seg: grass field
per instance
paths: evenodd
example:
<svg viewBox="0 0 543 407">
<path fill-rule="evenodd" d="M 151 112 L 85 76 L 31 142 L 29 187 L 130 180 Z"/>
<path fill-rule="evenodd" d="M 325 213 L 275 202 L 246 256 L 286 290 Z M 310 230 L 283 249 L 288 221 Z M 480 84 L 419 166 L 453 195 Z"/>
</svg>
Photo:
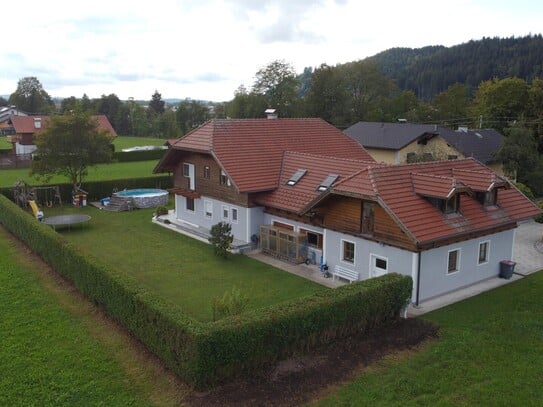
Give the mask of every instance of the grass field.
<svg viewBox="0 0 543 407">
<path fill-rule="evenodd" d="M 85 251 L 106 263 L 133 276 L 146 288 L 158 293 L 161 297 L 178 305 L 189 315 L 201 321 L 208 321 L 212 319 L 212 302 L 214 298 L 222 296 L 236 287 L 250 299 L 248 308 L 258 308 L 307 295 L 327 288 L 244 256 L 236 255 L 226 260 L 215 257 L 211 246 L 151 223 L 153 209 L 142 209 L 129 212 L 106 212 L 93 207 L 79 208 L 66 207 L 62 208 L 46 208 L 46 217 L 60 213 L 83 212 L 92 216 L 91 222 L 84 227 L 60 232 Z"/>
<path fill-rule="evenodd" d="M 157 146 L 161 146 L 165 143 L 166 139 L 153 138 L 139 137 L 123 136 L 119 136 L 115 138 L 113 143 L 115 147 L 115 151 L 120 151 L 125 148 L 128 148 L 138 146 L 146 146 L 150 145 Z"/>
<path fill-rule="evenodd" d="M 96 317 L 98 311 L 83 299 L 70 293 L 69 287 L 63 286 L 46 272 L 40 262 L 27 258 L 27 253 L 7 238 L 6 232 L 0 228 L 0 364 L 2 371 L 0 378 L 0 406 L 89 406 L 93 405 L 118 406 L 177 405 L 185 389 L 176 385 L 176 380 L 171 374 L 167 374 L 156 362 L 150 363 L 142 353 L 133 349 L 128 336 L 119 334 L 111 324 Z"/>
<path fill-rule="evenodd" d="M 154 176 L 153 170 L 157 163 L 157 159 L 150 161 L 144 161 L 120 163 L 103 164 L 90 168 L 87 176 L 83 181 L 102 181 L 120 179 L 141 178 Z M 0 187 L 11 187 L 17 180 L 22 179 L 32 185 L 43 185 L 44 183 L 35 177 L 30 177 L 30 168 L 23 168 L 21 169 L 6 169 L 0 170 Z M 47 184 L 52 185 L 62 183 L 68 183 L 68 178 L 61 176 L 54 176 Z M 159 176 L 165 174 L 158 174 Z"/>
<path fill-rule="evenodd" d="M 0 150 L 11 150 L 13 144 L 7 141 L 7 137 L 3 136 L 1 136 L 0 139 Z"/>
<path fill-rule="evenodd" d="M 351 383 L 340 389 L 335 395 L 315 404 L 321 406 L 459 406 L 543 406 L 543 271 L 527 278 L 431 313 L 424 317 L 441 325 L 440 340 L 426 346 L 418 353 L 387 358 L 360 375 Z"/>
<path fill-rule="evenodd" d="M 328 396 L 311 404 L 321 406 L 457 406 L 540 406 L 543 399 L 543 301 L 543 272 L 423 316 L 441 326 L 440 339 L 429 343 L 419 349 L 387 357 L 366 369 L 350 382 L 336 389 Z M 0 377 L 0 405 L 20 404 L 20 394 L 41 404 L 67 404 L 84 400 L 88 404 L 129 404 L 138 397 L 137 405 L 146 405 L 138 398 L 150 390 L 136 385 L 129 394 L 124 384 L 128 381 L 118 366 L 104 354 L 102 345 L 91 342 L 78 329 L 89 329 L 85 323 L 61 309 L 41 291 L 29 267 L 17 267 L 13 253 L 0 236 L 0 306 L 3 311 L 0 333 L 3 345 L 0 349 L 0 364 L 11 374 Z M 203 320 L 209 318 L 208 303 L 201 300 L 221 293 L 238 283 L 244 293 L 251 289 L 251 298 L 260 298 L 258 307 L 277 300 L 283 289 L 297 295 L 304 291 L 311 292 L 315 287 L 281 279 L 274 270 L 267 267 L 259 269 L 237 256 L 223 264 L 212 256 L 210 247 L 150 223 L 151 210 L 111 213 L 91 208 L 64 208 L 47 208 L 48 215 L 78 211 L 90 214 L 93 218 L 89 225 L 62 233 L 69 239 L 117 267 L 124 267 L 149 288 L 159 290 L 166 298 L 179 304 Z M 109 378 L 106 382 L 92 376 L 93 369 Z M 69 391 L 72 386 L 79 388 L 76 395 Z M 159 253 L 159 261 L 148 253 Z M 92 355 L 87 354 L 86 346 L 93 349 Z M 54 338 L 58 332 L 62 333 L 60 339 Z M 88 380 L 92 385 L 82 385 Z"/>
</svg>

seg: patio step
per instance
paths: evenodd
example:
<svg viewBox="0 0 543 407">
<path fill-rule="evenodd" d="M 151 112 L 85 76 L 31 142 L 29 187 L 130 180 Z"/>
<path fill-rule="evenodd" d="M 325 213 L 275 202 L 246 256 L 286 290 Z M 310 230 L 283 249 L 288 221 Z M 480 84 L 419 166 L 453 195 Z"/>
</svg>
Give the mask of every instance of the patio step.
<svg viewBox="0 0 543 407">
<path fill-rule="evenodd" d="M 115 212 L 122 211 L 127 211 L 132 210 L 134 206 L 133 206 L 131 198 L 125 198 L 117 196 L 112 196 L 107 206 L 104 206 L 103 209 L 109 211 Z"/>
</svg>

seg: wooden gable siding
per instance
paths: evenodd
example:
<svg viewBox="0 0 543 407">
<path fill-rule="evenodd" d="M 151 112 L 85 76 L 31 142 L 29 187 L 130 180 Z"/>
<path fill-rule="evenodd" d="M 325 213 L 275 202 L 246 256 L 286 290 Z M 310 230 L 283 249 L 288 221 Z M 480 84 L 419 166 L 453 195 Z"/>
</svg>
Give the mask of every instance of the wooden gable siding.
<svg viewBox="0 0 543 407">
<path fill-rule="evenodd" d="M 222 201 L 241 206 L 247 207 L 249 203 L 248 193 L 238 193 L 233 185 L 228 186 L 220 184 L 221 168 L 211 155 L 198 153 L 185 153 L 174 173 L 174 187 L 189 189 L 189 179 L 183 176 L 183 163 L 189 163 L 194 165 L 195 169 L 195 190 L 202 195 L 217 199 Z M 204 178 L 204 167 L 209 166 L 210 174 L 209 179 Z"/>
<path fill-rule="evenodd" d="M 356 234 L 360 233 L 361 229 L 362 200 L 348 197 L 333 197 L 329 200 L 324 217 L 324 227 L 348 233 L 352 233 Z"/>
<path fill-rule="evenodd" d="M 322 216 L 316 215 L 312 217 L 306 216 L 301 216 L 288 211 L 286 211 L 270 207 L 265 207 L 265 213 L 277 216 L 282 218 L 291 220 L 309 225 L 323 227 L 322 220 Z"/>
<path fill-rule="evenodd" d="M 376 204 L 375 206 L 374 219 L 374 237 L 379 240 L 396 245 L 407 248 L 411 250 L 416 250 L 416 243 L 408 236 L 405 233 L 400 227 L 388 214 L 382 207 Z"/>
</svg>

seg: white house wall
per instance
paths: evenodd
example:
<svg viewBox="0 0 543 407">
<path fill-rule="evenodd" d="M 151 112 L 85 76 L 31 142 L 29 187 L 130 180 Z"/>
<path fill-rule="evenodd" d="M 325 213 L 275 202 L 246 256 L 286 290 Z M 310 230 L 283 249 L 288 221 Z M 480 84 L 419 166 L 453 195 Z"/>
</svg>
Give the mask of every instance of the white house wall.
<svg viewBox="0 0 543 407">
<path fill-rule="evenodd" d="M 177 219 L 202 228 L 209 229 L 214 225 L 222 221 L 230 223 L 232 228 L 232 233 L 235 239 L 246 242 L 250 242 L 252 234 L 258 234 L 259 227 L 262 222 L 262 208 L 258 207 L 254 208 L 248 208 L 228 203 L 204 196 L 194 200 L 194 211 L 190 211 L 186 209 L 186 198 L 176 194 L 175 203 L 175 211 Z M 210 202 L 212 210 L 212 216 L 208 217 L 205 213 L 205 201 Z M 232 215 L 232 209 L 237 209 L 237 221 L 233 220 Z M 227 209 L 228 213 L 228 218 L 223 218 L 223 208 Z"/>
<path fill-rule="evenodd" d="M 514 233 L 514 229 L 469 240 L 421 252 L 420 288 L 419 301 L 423 301 L 443 294 L 499 275 L 500 261 L 505 260 L 511 260 L 512 256 Z M 453 273 L 448 273 L 448 251 L 460 249 L 460 259 L 458 271 Z M 483 264 L 478 264 L 479 243 L 489 241 L 489 261 Z"/>
<path fill-rule="evenodd" d="M 15 143 L 15 150 L 17 155 L 24 155 L 31 154 L 38 149 L 36 145 L 23 145 L 19 143 Z"/>
<path fill-rule="evenodd" d="M 413 276 L 413 257 L 415 253 L 405 250 L 356 237 L 338 232 L 327 230 L 324 245 L 326 263 L 332 273 L 336 265 L 359 272 L 359 280 L 364 280 L 370 278 L 370 261 L 373 255 L 387 260 L 387 272 L 393 272 L 409 276 Z M 346 262 L 342 260 L 342 245 L 345 240 L 355 243 L 355 252 L 354 263 Z"/>
</svg>

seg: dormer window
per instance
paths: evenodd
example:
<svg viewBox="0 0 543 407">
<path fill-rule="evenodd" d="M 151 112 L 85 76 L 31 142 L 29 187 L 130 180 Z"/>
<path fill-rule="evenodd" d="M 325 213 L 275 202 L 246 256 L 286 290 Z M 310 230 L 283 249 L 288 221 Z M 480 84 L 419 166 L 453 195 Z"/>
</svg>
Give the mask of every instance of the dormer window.
<svg viewBox="0 0 543 407">
<path fill-rule="evenodd" d="M 307 170 L 303 169 L 298 169 L 289 179 L 286 183 L 286 185 L 291 186 L 293 186 L 306 174 Z"/>
<path fill-rule="evenodd" d="M 223 185 L 230 186 L 231 184 L 230 180 L 227 175 L 223 170 L 221 170 L 220 177 L 220 185 Z"/>
<path fill-rule="evenodd" d="M 448 199 L 442 199 L 430 197 L 427 197 L 428 201 L 435 207 L 445 214 L 450 214 L 459 212 L 460 208 L 460 194 L 457 194 Z"/>
<path fill-rule="evenodd" d="M 325 178 L 317 188 L 317 191 L 322 192 L 326 191 L 337 179 L 340 176 L 335 174 L 330 174 Z"/>
<path fill-rule="evenodd" d="M 454 196 L 447 200 L 445 200 L 443 211 L 445 214 L 454 213 L 458 212 L 460 204 L 460 196 L 458 195 L 454 195 Z"/>
<path fill-rule="evenodd" d="M 492 189 L 492 190 L 484 192 L 476 192 L 475 195 L 476 199 L 485 207 L 492 206 L 496 206 L 497 204 L 497 190 L 496 188 Z"/>
</svg>

